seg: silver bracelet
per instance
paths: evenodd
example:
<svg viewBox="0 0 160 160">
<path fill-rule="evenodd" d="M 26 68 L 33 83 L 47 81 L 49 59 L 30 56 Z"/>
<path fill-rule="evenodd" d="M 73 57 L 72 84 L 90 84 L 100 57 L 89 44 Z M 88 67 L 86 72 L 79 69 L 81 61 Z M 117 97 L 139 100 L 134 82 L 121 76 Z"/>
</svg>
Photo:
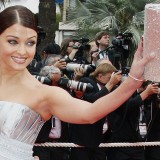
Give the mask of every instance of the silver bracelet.
<svg viewBox="0 0 160 160">
<path fill-rule="evenodd" d="M 138 79 L 134 77 L 129 73 L 128 72 L 128 76 L 133 79 L 137 81 L 143 82 L 145 80 Z"/>
</svg>

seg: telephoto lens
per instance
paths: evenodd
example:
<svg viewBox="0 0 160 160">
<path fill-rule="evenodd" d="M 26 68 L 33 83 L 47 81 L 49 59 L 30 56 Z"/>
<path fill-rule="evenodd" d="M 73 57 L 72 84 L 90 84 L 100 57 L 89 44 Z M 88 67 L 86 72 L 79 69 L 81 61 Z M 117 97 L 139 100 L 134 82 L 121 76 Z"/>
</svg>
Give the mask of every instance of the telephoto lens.
<svg viewBox="0 0 160 160">
<path fill-rule="evenodd" d="M 87 92 L 91 91 L 93 88 L 92 84 L 90 83 L 86 83 L 73 80 L 69 80 L 68 78 L 63 77 L 62 76 L 58 82 L 58 85 L 62 87 L 69 88 L 69 89 L 78 91 Z"/>
<path fill-rule="evenodd" d="M 93 71 L 95 70 L 94 66 L 88 64 L 84 64 L 72 63 L 67 63 L 66 68 L 66 70 L 70 71 L 74 71 L 75 69 L 80 67 L 84 68 L 84 70 L 85 72 L 90 71 L 94 70 Z"/>
<path fill-rule="evenodd" d="M 43 84 L 50 85 L 52 84 L 52 80 L 50 78 L 42 76 L 36 75 L 33 76 Z"/>
<path fill-rule="evenodd" d="M 86 83 L 72 80 L 69 80 L 68 84 L 70 87 L 70 88 L 78 91 L 87 92 L 91 91 L 93 89 L 93 85 L 92 87 L 91 83 Z"/>
</svg>

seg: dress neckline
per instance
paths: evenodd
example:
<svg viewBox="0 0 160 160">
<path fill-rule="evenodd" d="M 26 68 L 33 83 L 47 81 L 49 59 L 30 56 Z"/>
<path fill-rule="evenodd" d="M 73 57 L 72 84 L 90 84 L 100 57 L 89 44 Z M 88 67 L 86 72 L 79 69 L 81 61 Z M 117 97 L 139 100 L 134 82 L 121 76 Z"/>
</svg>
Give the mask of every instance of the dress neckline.
<svg viewBox="0 0 160 160">
<path fill-rule="evenodd" d="M 30 110 L 37 114 L 38 114 L 38 113 L 26 105 L 21 103 L 9 101 L 1 100 L 0 99 L 0 103 L 5 103 L 17 105 L 22 106 L 28 110 Z"/>
<path fill-rule="evenodd" d="M 40 116 L 43 120 L 44 121 L 45 121 L 40 114 L 32 109 L 26 105 L 21 103 L 9 101 L 4 100 L 0 100 L 0 105 L 1 103 L 5 103 L 8 104 L 6 103 L 11 104 L 18 105 L 28 110 L 29 110 L 34 113 Z"/>
</svg>

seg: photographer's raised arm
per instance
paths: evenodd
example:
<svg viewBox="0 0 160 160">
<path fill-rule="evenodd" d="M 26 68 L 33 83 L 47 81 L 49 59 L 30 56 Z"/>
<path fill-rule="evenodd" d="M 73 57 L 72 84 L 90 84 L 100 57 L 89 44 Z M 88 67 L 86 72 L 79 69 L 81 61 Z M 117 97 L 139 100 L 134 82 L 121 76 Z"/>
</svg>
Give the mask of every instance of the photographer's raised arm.
<svg viewBox="0 0 160 160">
<path fill-rule="evenodd" d="M 71 61 L 73 61 L 74 58 L 77 52 L 80 45 L 80 43 L 79 42 L 75 42 L 75 43 L 71 52 L 68 56 Z"/>
</svg>

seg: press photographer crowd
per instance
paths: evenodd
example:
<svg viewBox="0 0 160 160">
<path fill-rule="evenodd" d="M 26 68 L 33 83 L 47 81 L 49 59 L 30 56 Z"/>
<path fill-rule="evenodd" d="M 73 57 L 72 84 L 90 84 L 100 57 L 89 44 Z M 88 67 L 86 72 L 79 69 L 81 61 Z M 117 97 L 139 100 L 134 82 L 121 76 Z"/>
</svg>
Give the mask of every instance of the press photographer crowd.
<svg viewBox="0 0 160 160">
<path fill-rule="evenodd" d="M 99 143 L 118 142 L 136 142 L 159 141 L 160 137 L 160 127 L 157 127 L 160 122 L 159 96 L 158 93 L 159 87 L 157 83 L 147 81 L 119 108 L 106 116 L 106 117 L 93 124 L 71 124 L 61 121 L 57 117 L 53 117 L 45 123 L 38 136 L 36 142 L 37 143 L 54 142 L 52 143 L 61 142 L 73 143 L 82 147 L 46 147 L 34 146 L 34 154 L 39 156 L 40 160 L 157 160 L 160 156 L 159 147 L 114 147 L 107 148 L 103 147 L 99 147 Z M 63 40 L 60 46 L 54 43 L 46 44 L 41 55 L 41 59 L 36 57 L 28 67 L 28 70 L 42 83 L 48 85 L 61 87 L 69 92 L 72 96 L 92 103 L 101 97 L 111 92 L 125 81 L 125 79 L 128 75 L 130 68 L 126 63 L 131 52 L 130 47 L 133 37 L 132 33 L 120 33 L 111 39 L 107 31 L 102 31 L 97 33 L 92 41 L 87 38 L 82 38 L 78 39 L 72 38 L 67 38 Z M 45 37 L 43 30 L 40 31 L 40 39 Z"/>
</svg>

